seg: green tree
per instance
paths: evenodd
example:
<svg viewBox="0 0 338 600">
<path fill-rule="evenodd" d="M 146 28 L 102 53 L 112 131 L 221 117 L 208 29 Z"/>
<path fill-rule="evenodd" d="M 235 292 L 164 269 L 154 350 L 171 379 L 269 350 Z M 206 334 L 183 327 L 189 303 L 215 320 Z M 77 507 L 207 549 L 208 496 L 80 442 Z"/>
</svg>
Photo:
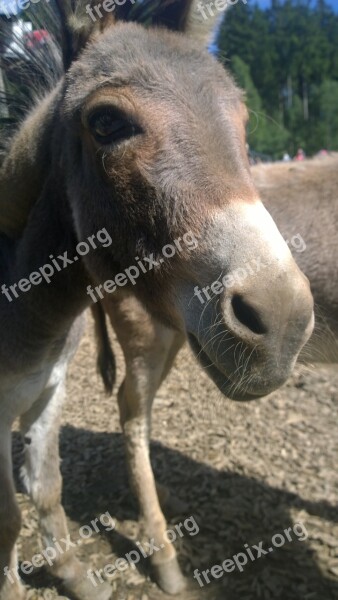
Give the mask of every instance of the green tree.
<svg viewBox="0 0 338 600">
<path fill-rule="evenodd" d="M 330 80 L 326 80 L 321 84 L 320 91 L 321 102 L 320 103 L 321 121 L 323 129 L 323 145 L 330 150 L 338 150 L 338 81 Z"/>
<path fill-rule="evenodd" d="M 270 155 L 275 158 L 279 158 L 286 148 L 289 140 L 289 135 L 282 125 L 274 120 L 269 119 L 264 112 L 261 99 L 257 90 L 252 80 L 249 67 L 240 57 L 234 56 L 231 61 L 230 65 L 238 85 L 244 89 L 246 93 L 246 101 L 249 112 L 248 135 L 248 142 L 251 148 L 258 152 Z"/>
<path fill-rule="evenodd" d="M 260 132 L 253 135 L 254 143 L 261 147 L 281 147 L 289 135 L 289 151 L 294 152 L 300 144 L 308 153 L 317 151 L 321 145 L 336 144 L 335 122 L 338 111 L 337 92 L 335 84 L 338 80 L 338 55 L 336 47 L 338 36 L 338 16 L 325 0 L 318 0 L 315 4 L 310 0 L 273 0 L 269 10 L 263 10 L 256 5 L 248 4 L 239 4 L 229 10 L 221 29 L 219 37 L 220 57 L 235 71 L 239 68 L 233 60 L 236 56 L 243 61 L 249 70 L 243 87 L 247 88 L 249 107 L 252 85 L 260 101 L 260 108 L 251 108 L 268 116 L 271 120 L 266 122 L 266 126 L 259 126 Z M 267 133 L 276 121 L 279 125 L 278 130 L 280 134 Z"/>
</svg>

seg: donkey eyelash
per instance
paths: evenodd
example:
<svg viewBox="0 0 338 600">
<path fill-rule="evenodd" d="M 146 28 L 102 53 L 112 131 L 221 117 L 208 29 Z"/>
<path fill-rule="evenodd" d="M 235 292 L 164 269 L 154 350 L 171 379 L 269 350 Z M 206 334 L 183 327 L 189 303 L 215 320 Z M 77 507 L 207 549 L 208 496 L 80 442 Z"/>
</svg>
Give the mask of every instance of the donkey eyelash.
<svg viewBox="0 0 338 600">
<path fill-rule="evenodd" d="M 94 111 L 88 118 L 88 125 L 91 133 L 97 142 L 104 145 L 108 145 L 125 141 L 142 132 L 141 128 L 127 117 L 119 113 L 106 109 L 107 110 Z"/>
</svg>

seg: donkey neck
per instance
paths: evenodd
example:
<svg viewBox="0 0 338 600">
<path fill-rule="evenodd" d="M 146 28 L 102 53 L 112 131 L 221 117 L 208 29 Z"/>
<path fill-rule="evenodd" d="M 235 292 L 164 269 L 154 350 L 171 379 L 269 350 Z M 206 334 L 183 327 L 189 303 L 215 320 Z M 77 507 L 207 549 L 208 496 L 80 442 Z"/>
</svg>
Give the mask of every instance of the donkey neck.
<svg viewBox="0 0 338 600">
<path fill-rule="evenodd" d="M 22 361 L 25 366 L 34 366 L 52 354 L 62 350 L 73 322 L 90 303 L 86 288 L 90 281 L 81 260 L 73 260 L 76 255 L 76 239 L 69 207 L 62 186 L 57 189 L 56 179 L 51 177 L 46 183 L 40 199 L 33 208 L 22 238 L 16 243 L 14 248 L 6 253 L 6 262 L 9 267 L 5 280 L 8 291 L 6 296 L 2 291 L 0 301 L 0 315 L 2 326 L 4 344 L 0 344 L 0 359 L 2 352 L 9 352 L 13 359 L 13 367 L 18 364 L 17 352 L 22 355 Z M 51 274 L 49 283 L 40 275 L 46 264 L 54 268 L 54 274 Z M 56 269 L 53 257 L 58 263 L 60 270 Z M 37 284 L 30 283 L 35 278 Z M 66 257 L 71 263 L 65 262 Z"/>
<path fill-rule="evenodd" d="M 0 167 L 0 231 L 12 238 L 18 239 L 22 234 L 27 222 L 30 211 L 41 194 L 45 173 L 49 171 L 51 160 L 51 150 L 56 108 L 61 94 L 63 81 L 61 80 L 54 90 L 41 100 L 38 104 L 27 116 L 12 138 L 9 145 L 5 160 Z"/>
</svg>

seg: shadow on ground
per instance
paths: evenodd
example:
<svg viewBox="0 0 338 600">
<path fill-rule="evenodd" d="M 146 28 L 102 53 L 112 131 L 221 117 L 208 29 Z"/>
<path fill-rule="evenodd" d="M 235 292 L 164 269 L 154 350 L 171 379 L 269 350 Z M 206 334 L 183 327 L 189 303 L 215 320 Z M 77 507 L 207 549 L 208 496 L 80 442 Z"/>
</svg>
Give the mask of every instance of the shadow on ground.
<svg viewBox="0 0 338 600">
<path fill-rule="evenodd" d="M 179 559 L 189 582 L 189 591 L 182 598 L 221 600 L 272 600 L 279 597 L 285 600 L 338 600 L 338 583 L 323 573 L 317 564 L 315 551 L 311 548 L 311 529 L 307 525 L 310 515 L 318 516 L 330 522 L 338 522 L 338 508 L 325 502 L 308 502 L 286 490 L 272 488 L 257 480 L 241 476 L 232 472 L 222 472 L 191 459 L 179 452 L 157 443 L 152 443 L 152 460 L 157 479 L 169 488 L 174 497 L 178 497 L 188 505 L 188 513 L 177 517 L 174 523 L 193 515 L 201 530 L 194 538 L 186 534 L 179 547 Z M 63 503 L 68 517 L 80 527 L 89 524 L 95 517 L 108 511 L 117 522 L 138 521 L 137 505 L 129 490 L 122 435 L 115 433 L 96 433 L 66 425 L 61 431 L 60 444 L 64 482 Z M 273 535 L 293 526 L 296 521 L 302 521 L 309 532 L 309 539 L 301 541 L 293 534 L 293 541 L 254 561 L 249 560 L 243 571 L 226 574 L 212 584 L 200 589 L 193 578 L 193 569 L 206 570 L 243 550 L 244 544 L 251 546 L 263 541 L 263 548 L 269 548 Z M 120 531 L 108 533 L 103 530 L 99 535 L 110 545 L 109 553 L 122 557 L 134 546 Z M 133 589 L 136 598 L 160 599 L 167 597 L 149 582 L 149 590 L 143 586 Z M 18 433 L 14 435 L 14 448 L 16 477 L 22 458 L 22 448 Z M 37 587 L 55 583 L 42 571 L 29 580 L 30 585 Z M 141 572 L 147 572 L 148 565 L 146 560 L 141 566 Z"/>
</svg>

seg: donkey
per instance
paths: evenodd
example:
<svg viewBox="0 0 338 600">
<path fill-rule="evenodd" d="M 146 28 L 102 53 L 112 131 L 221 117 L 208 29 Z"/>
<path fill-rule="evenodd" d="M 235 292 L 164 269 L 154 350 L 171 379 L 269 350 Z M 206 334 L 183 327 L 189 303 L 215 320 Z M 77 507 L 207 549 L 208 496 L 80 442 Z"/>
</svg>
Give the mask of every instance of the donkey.
<svg viewBox="0 0 338 600">
<path fill-rule="evenodd" d="M 252 168 L 252 173 L 261 198 L 276 222 L 283 236 L 292 248 L 292 240 L 294 240 L 294 256 L 299 266 L 309 279 L 315 302 L 316 326 L 315 332 L 301 354 L 301 362 L 338 363 L 338 264 L 336 258 L 338 254 L 338 154 L 330 157 L 313 159 L 302 163 L 267 165 L 258 165 Z"/>
<path fill-rule="evenodd" d="M 92 302 L 90 290 L 102 291 L 108 282 L 135 263 L 151 261 L 151 268 L 140 276 L 136 285 L 123 281 L 114 297 L 116 326 L 127 356 L 128 374 L 118 396 L 133 486 L 138 498 L 148 534 L 160 550 L 151 559 L 154 577 L 165 592 L 176 594 L 185 586 L 173 547 L 165 537 L 165 525 L 148 456 L 150 408 L 155 389 L 171 367 L 175 334 L 187 337 L 195 355 L 223 394 L 237 401 L 253 400 L 271 392 L 287 379 L 302 348 L 313 330 L 313 301 L 308 282 L 299 269 L 274 222 L 261 203 L 251 176 L 245 148 L 246 111 L 241 93 L 220 64 L 205 50 L 214 22 L 197 20 L 199 2 L 164 0 L 155 16 L 156 27 L 147 29 L 135 23 L 113 21 L 111 14 L 103 14 L 98 23 L 88 18 L 84 3 L 77 3 L 75 13 L 67 2 L 58 3 L 63 25 L 65 77 L 35 105 L 11 140 L 0 173 L 1 286 L 0 401 L 0 600 L 21 600 L 26 592 L 18 579 L 13 584 L 5 574 L 16 567 L 15 543 L 22 523 L 15 497 L 10 447 L 11 427 L 18 417 L 25 444 L 24 482 L 39 514 L 44 544 L 51 547 L 69 535 L 62 503 L 58 448 L 58 431 L 67 367 L 81 336 L 81 314 Z M 56 559 L 50 569 L 79 600 L 107 600 L 112 592 L 108 583 L 94 589 L 84 569 L 71 550 Z M 236 270 L 254 256 L 265 263 L 264 270 L 252 270 L 241 289 L 231 288 L 203 306 L 196 295 L 196 288 Z M 107 242 L 86 254 L 79 250 L 90 240 L 101 239 L 103 231 Z M 165 246 L 179 241 L 181 250 L 165 261 Z M 56 267 L 48 283 L 39 276 L 50 262 Z M 150 379 L 138 378 L 140 364 L 154 376 Z M 189 238 L 198 241 L 194 252 L 181 242 Z"/>
<path fill-rule="evenodd" d="M 338 198 L 337 194 L 338 176 L 338 156 L 329 159 L 308 161 L 302 164 L 259 165 L 252 168 L 252 174 L 261 197 L 279 226 L 284 238 L 294 252 L 295 259 L 309 279 L 315 300 L 316 330 L 300 354 L 299 361 L 306 364 L 310 362 L 323 363 L 338 363 L 338 296 L 337 291 L 338 267 L 336 258 L 338 254 Z M 123 423 L 125 406 L 133 403 L 135 415 L 143 412 L 147 434 L 149 434 L 151 408 L 157 389 L 169 372 L 177 353 L 185 341 L 183 333 L 171 331 L 147 312 L 135 296 L 123 297 L 114 294 L 103 299 L 102 303 L 123 350 L 126 364 L 126 377 L 118 393 Z M 102 316 L 95 307 L 93 311 L 98 343 L 98 365 L 102 375 L 107 393 L 112 393 L 115 369 L 111 347 Z M 138 460 L 134 459 L 130 470 L 134 479 L 147 471 L 151 479 L 147 438 L 138 450 Z M 163 508 L 172 508 L 178 501 L 171 498 L 168 491 L 157 485 L 157 492 Z M 149 507 L 142 510 L 146 513 L 154 503 L 154 497 L 149 494 L 141 496 L 141 503 L 148 503 Z M 133 456 L 132 447 L 129 443 L 129 455 Z M 134 399 L 128 402 L 129 395 Z"/>
</svg>

